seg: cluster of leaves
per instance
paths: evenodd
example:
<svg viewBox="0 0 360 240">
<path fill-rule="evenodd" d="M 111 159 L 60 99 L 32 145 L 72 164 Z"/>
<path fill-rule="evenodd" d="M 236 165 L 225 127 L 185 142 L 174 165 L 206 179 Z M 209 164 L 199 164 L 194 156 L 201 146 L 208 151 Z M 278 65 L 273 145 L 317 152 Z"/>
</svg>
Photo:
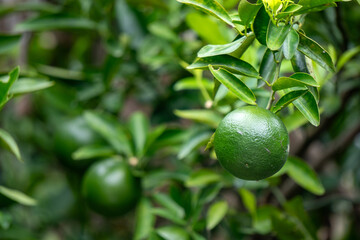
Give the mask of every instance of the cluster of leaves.
<svg viewBox="0 0 360 240">
<path fill-rule="evenodd" d="M 0 109 L 2 109 L 7 102 L 14 97 L 40 90 L 45 89 L 52 86 L 54 83 L 45 79 L 21 78 L 19 80 L 19 66 L 11 71 L 8 75 L 2 76 L 0 80 Z M 0 185 L 0 195 L 11 200 L 15 201 L 24 205 L 32 206 L 36 204 L 36 201 L 19 191 L 5 187 Z M 12 136 L 5 130 L 0 128 L 0 141 L 2 146 L 9 151 L 20 161 L 22 160 L 19 148 L 16 142 Z M 8 48 L 7 43 L 8 38 L 13 38 L 8 36 L 3 36 L 2 40 L 4 40 L 5 44 L 2 44 L 2 51 L 4 51 Z"/>
<path fill-rule="evenodd" d="M 317 229 L 323 226 L 321 215 L 328 216 L 327 209 L 315 213 L 316 221 L 310 219 L 308 210 L 325 203 L 327 199 L 317 201 L 315 195 L 321 195 L 333 186 L 334 179 L 320 179 L 312 168 L 302 158 L 291 156 L 281 171 L 271 178 L 256 182 L 242 181 L 231 176 L 220 167 L 213 151 L 202 151 L 224 115 L 233 109 L 248 104 L 267 108 L 280 115 L 290 133 L 309 122 L 316 126 L 320 123 L 320 113 L 328 114 L 337 110 L 332 104 L 337 99 L 332 82 L 334 70 L 346 72 L 345 78 L 353 79 L 344 90 L 356 85 L 355 58 L 360 49 L 356 47 L 337 57 L 336 50 L 326 45 L 332 41 L 318 36 L 328 36 L 314 26 L 315 21 L 307 13 L 323 10 L 330 11 L 337 1 L 290 1 L 178 0 L 205 12 L 197 11 L 171 0 L 124 1 L 68 0 L 58 4 L 30 1 L 24 4 L 0 7 L 0 16 L 18 12 L 35 12 L 32 17 L 15 25 L 17 33 L 0 37 L 0 54 L 6 54 L 8 62 L 0 62 L 7 72 L 12 59 L 17 59 L 19 49 L 27 53 L 20 80 L 13 84 L 5 98 L 17 94 L 10 92 L 42 89 L 56 83 L 53 87 L 10 103 L 3 110 L 2 125 L 17 138 L 25 164 L 14 166 L 6 160 L 12 156 L 1 154 L 1 184 L 22 190 L 37 200 L 37 205 L 27 209 L 18 205 L 0 209 L 0 238 L 29 239 L 172 239 L 210 239 L 214 237 L 236 239 L 245 239 L 252 235 L 257 239 L 270 235 L 282 239 L 317 239 Z M 115 155 L 132 165 L 133 174 L 142 179 L 143 195 L 135 211 L 117 219 L 107 219 L 93 213 L 85 207 L 80 190 L 82 176 L 91 163 Z M 304 189 L 301 195 L 289 200 L 283 194 L 281 185 L 288 176 Z M 26 102 L 30 109 L 21 114 L 21 120 L 13 121 L 19 115 L 17 106 Z M 56 143 L 58 130 L 72 133 L 60 143 Z M 82 142 L 74 147 L 70 146 L 71 156 L 65 156 L 66 148 L 79 138 Z M 355 146 L 348 159 L 353 162 L 359 152 Z M 357 117 L 348 110 L 347 123 Z M 325 137 L 329 139 L 338 135 L 338 130 Z M 2 137 L 8 147 L 13 142 Z M 319 101 L 319 90 L 323 91 L 321 103 Z M 309 37 L 311 31 L 316 38 L 317 42 Z M 80 118 L 81 124 L 70 121 Z M 320 40 L 328 50 L 319 45 Z M 360 42 L 354 35 L 353 42 Z M 93 135 L 97 141 L 89 141 Z M 337 59 L 337 68 L 332 64 Z"/>
</svg>

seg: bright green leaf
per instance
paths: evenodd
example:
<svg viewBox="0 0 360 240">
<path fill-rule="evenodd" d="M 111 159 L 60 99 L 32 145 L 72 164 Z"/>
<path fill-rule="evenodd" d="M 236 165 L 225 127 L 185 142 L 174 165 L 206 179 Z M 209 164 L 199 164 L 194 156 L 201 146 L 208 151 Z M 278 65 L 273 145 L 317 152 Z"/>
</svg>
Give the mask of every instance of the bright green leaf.
<svg viewBox="0 0 360 240">
<path fill-rule="evenodd" d="M 185 215 L 184 209 L 180 206 L 171 198 L 167 195 L 160 193 L 155 193 L 153 196 L 154 200 L 169 210 L 175 215 L 179 218 L 183 218 Z"/>
<path fill-rule="evenodd" d="M 221 179 L 221 176 L 213 171 L 211 170 L 205 169 L 201 169 L 201 170 L 193 172 L 186 181 L 185 184 L 188 187 L 200 187 L 208 185 L 212 183 L 217 182 Z"/>
<path fill-rule="evenodd" d="M 356 47 L 351 49 L 347 51 L 343 54 L 340 57 L 337 63 L 337 69 L 338 71 L 342 69 L 345 64 L 352 58 L 360 53 L 360 46 L 358 46 Z"/>
<path fill-rule="evenodd" d="M 255 17 L 262 5 L 261 3 L 252 3 L 247 0 L 241 0 L 238 7 L 238 11 L 239 15 L 242 25 L 247 26 L 253 21 Z"/>
<path fill-rule="evenodd" d="M 87 122 L 92 129 L 100 135 L 107 141 L 110 143 L 115 150 L 128 156 L 132 156 L 132 152 L 130 144 L 128 139 L 123 129 L 118 121 L 108 115 L 89 111 L 84 114 L 84 115 Z"/>
<path fill-rule="evenodd" d="M 302 96 L 294 101 L 293 103 L 295 106 L 304 116 L 312 125 L 317 126 L 320 124 L 320 115 L 318 106 L 317 102 L 315 98 L 311 92 L 307 92 Z"/>
<path fill-rule="evenodd" d="M 210 16 L 197 12 L 190 12 L 186 17 L 186 22 L 189 27 L 198 34 L 200 38 L 201 38 L 207 42 L 213 44 L 223 44 L 227 43 L 232 39 L 228 39 L 228 37 L 224 34 L 224 30 L 229 30 L 223 27 L 227 27 L 219 24 L 215 19 Z"/>
<path fill-rule="evenodd" d="M 299 32 L 300 40 L 298 47 L 298 50 L 311 59 L 317 63 L 325 69 L 329 71 L 335 72 L 335 67 L 330 56 L 324 48 L 323 48 L 317 43 L 313 40 L 304 35 L 303 33 Z"/>
<path fill-rule="evenodd" d="M 276 63 L 273 52 L 269 49 L 267 49 L 262 59 L 260 66 L 260 75 L 262 76 L 262 80 L 267 82 L 271 84 L 272 83 L 274 82 L 279 74 L 280 69 Z M 262 86 L 262 84 L 259 85 Z"/>
<path fill-rule="evenodd" d="M 190 237 L 188 233 L 183 228 L 175 226 L 165 226 L 161 227 L 156 230 L 157 234 L 161 236 L 163 239 L 168 240 L 190 240 Z"/>
<path fill-rule="evenodd" d="M 209 67 L 214 77 L 224 85 L 233 93 L 240 99 L 245 102 L 252 105 L 256 105 L 256 98 L 253 92 L 247 87 L 245 83 L 242 82 L 239 78 L 227 71 L 221 68 L 217 70 L 216 70 L 210 65 Z"/>
<path fill-rule="evenodd" d="M 8 94 L 10 89 L 14 83 L 18 78 L 19 74 L 19 67 L 17 67 L 11 71 L 8 75 L 9 76 L 2 77 L 0 80 L 0 109 L 9 99 L 9 98 Z"/>
<path fill-rule="evenodd" d="M 209 139 L 211 137 L 211 133 L 209 132 L 202 132 L 204 133 L 199 133 L 192 137 L 191 138 L 191 139 L 185 142 L 184 143 L 181 147 L 178 153 L 177 158 L 179 159 L 183 159 L 189 155 L 193 150 L 197 149 L 201 146 L 205 144 Z"/>
<path fill-rule="evenodd" d="M 305 94 L 305 93 L 309 91 L 307 89 L 305 90 L 297 90 L 289 92 L 280 98 L 276 103 L 271 110 L 271 111 L 275 113 L 281 110 L 298 98 Z"/>
<path fill-rule="evenodd" d="M 98 145 L 88 145 L 78 149 L 72 154 L 72 158 L 75 160 L 84 160 L 98 158 L 103 158 L 111 156 L 115 154 L 114 149 L 108 146 Z"/>
<path fill-rule="evenodd" d="M 177 0 L 178 2 L 187 4 L 192 6 L 203 11 L 220 19 L 234 28 L 234 24 L 232 22 L 231 18 L 228 14 L 226 10 L 216 1 L 212 0 Z"/>
<path fill-rule="evenodd" d="M 155 218 L 151 211 L 152 207 L 151 203 L 148 199 L 144 198 L 142 199 L 141 199 L 137 206 L 136 212 L 135 229 L 133 240 L 143 240 L 148 239 L 150 233 L 153 229 L 154 224 L 155 222 Z"/>
<path fill-rule="evenodd" d="M 20 95 L 37 91 L 45 89 L 51 87 L 55 84 L 54 82 L 43 79 L 27 78 L 20 78 L 19 80 L 14 83 L 9 92 L 10 94 L 15 95 Z"/>
<path fill-rule="evenodd" d="M 210 230 L 217 226 L 225 216 L 228 210 L 228 205 L 226 201 L 220 201 L 211 205 L 208 210 L 206 218 L 206 227 L 209 231 Z"/>
<path fill-rule="evenodd" d="M 266 46 L 266 42 L 268 27 L 270 19 L 270 18 L 264 7 L 262 7 L 258 12 L 253 24 L 253 27 L 256 38 L 261 44 Z"/>
<path fill-rule="evenodd" d="M 151 211 L 152 214 L 169 220 L 174 223 L 181 225 L 186 225 L 186 221 L 184 219 L 180 218 L 176 215 L 170 210 L 166 208 L 152 208 Z"/>
<path fill-rule="evenodd" d="M 302 115 L 300 111 L 294 111 L 293 113 L 289 115 L 282 119 L 282 122 L 283 120 L 285 127 L 286 125 L 287 130 L 289 133 L 307 123 L 307 119 Z"/>
<path fill-rule="evenodd" d="M 222 116 L 216 112 L 211 110 L 202 110 L 198 109 L 200 110 L 175 110 L 175 115 L 182 118 L 187 119 L 188 119 L 199 122 L 204 123 L 212 127 L 216 128 L 222 119 Z"/>
<path fill-rule="evenodd" d="M 237 58 L 227 55 L 220 55 L 216 56 L 208 57 L 204 58 L 200 58 L 196 59 L 196 61 L 186 68 L 191 69 L 207 69 L 210 64 L 214 67 L 221 67 L 225 69 L 238 74 L 256 78 L 259 78 L 259 74 L 253 66 L 246 62 Z"/>
<path fill-rule="evenodd" d="M 244 188 L 241 188 L 239 191 L 241 197 L 244 205 L 247 210 L 254 216 L 254 215 L 256 211 L 256 198 L 254 194 L 248 190 Z"/>
<path fill-rule="evenodd" d="M 245 42 L 249 41 L 249 39 L 254 39 L 254 34 L 248 34 L 248 36 L 244 36 L 232 42 L 227 44 L 217 45 L 207 45 L 200 49 L 200 50 L 197 55 L 200 58 L 208 57 L 212 56 L 228 54 L 232 53 L 238 50 L 244 43 Z"/>
<path fill-rule="evenodd" d="M 300 39 L 298 33 L 293 29 L 291 29 L 286 38 L 282 47 L 284 56 L 287 60 L 291 60 L 295 54 L 296 51 L 298 47 Z"/>
<path fill-rule="evenodd" d="M 128 122 L 129 128 L 132 138 L 135 149 L 136 156 L 140 156 L 144 149 L 147 138 L 147 136 L 149 129 L 149 122 L 147 118 L 144 114 L 140 112 L 137 112 L 132 114 Z"/>
<path fill-rule="evenodd" d="M 311 75 L 304 73 L 296 73 L 289 77 L 282 77 L 276 80 L 271 88 L 275 91 L 277 91 L 288 88 L 297 87 L 310 86 L 319 87 L 319 85 L 314 79 Z"/>
<path fill-rule="evenodd" d="M 307 163 L 300 159 L 293 157 L 289 157 L 286 163 L 287 167 L 287 174 L 299 185 L 305 189 L 313 193 L 313 194 L 320 195 L 324 194 L 325 190 L 322 184 L 317 176 L 315 172 Z"/>
<path fill-rule="evenodd" d="M 284 207 L 287 213 L 292 216 L 298 220 L 298 223 L 303 231 L 308 237 L 308 239 L 310 239 L 317 240 L 318 238 L 316 232 L 315 227 L 305 209 L 304 210 L 304 205 L 301 197 L 297 196 L 284 204 Z"/>
<path fill-rule="evenodd" d="M 42 31 L 58 29 L 83 29 L 90 30 L 97 29 L 97 23 L 89 19 L 76 16 L 72 16 L 63 14 L 52 14 L 50 15 L 42 15 L 20 23 L 15 27 L 16 31 L 24 32 L 27 31 Z"/>
<path fill-rule="evenodd" d="M 271 20 L 269 23 L 268 31 L 267 29 L 266 42 L 267 46 L 270 50 L 275 51 L 281 48 L 291 28 L 291 25 L 289 24 L 282 25 L 280 26 L 276 26 Z"/>
<path fill-rule="evenodd" d="M 174 90 L 178 91 L 185 90 L 199 90 L 199 86 L 197 81 L 196 78 L 192 77 L 189 77 L 178 80 L 174 85 Z M 213 84 L 210 80 L 203 78 L 201 80 L 203 85 L 204 85 L 207 90 L 211 90 L 213 86 Z"/>
<path fill-rule="evenodd" d="M 9 133 L 2 129 L 0 129 L 0 144 L 1 142 L 3 146 L 15 155 L 18 160 L 22 161 L 22 160 L 21 156 L 20 151 L 17 144 L 13 138 Z"/>
<path fill-rule="evenodd" d="M 310 73 L 307 67 L 306 60 L 306 58 L 304 54 L 297 50 L 296 50 L 294 55 L 292 59 L 291 58 L 291 63 L 294 71 L 297 72 Z"/>
<path fill-rule="evenodd" d="M 3 186 L 0 186 L 0 194 L 1 194 L 10 199 L 23 205 L 29 206 L 33 206 L 37 204 L 36 202 L 37 201 L 32 198 L 17 190 L 10 189 Z"/>
</svg>

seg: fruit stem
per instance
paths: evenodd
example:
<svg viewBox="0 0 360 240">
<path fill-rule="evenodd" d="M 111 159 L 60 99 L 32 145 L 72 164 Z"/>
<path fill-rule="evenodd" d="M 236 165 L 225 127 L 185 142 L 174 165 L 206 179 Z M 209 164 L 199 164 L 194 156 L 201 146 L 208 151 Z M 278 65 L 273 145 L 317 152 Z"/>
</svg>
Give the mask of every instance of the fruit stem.
<svg viewBox="0 0 360 240">
<path fill-rule="evenodd" d="M 268 104 L 266 108 L 267 110 L 271 110 L 270 109 L 272 106 L 273 102 L 275 99 L 275 91 L 271 90 L 271 95 L 269 99 Z"/>
</svg>

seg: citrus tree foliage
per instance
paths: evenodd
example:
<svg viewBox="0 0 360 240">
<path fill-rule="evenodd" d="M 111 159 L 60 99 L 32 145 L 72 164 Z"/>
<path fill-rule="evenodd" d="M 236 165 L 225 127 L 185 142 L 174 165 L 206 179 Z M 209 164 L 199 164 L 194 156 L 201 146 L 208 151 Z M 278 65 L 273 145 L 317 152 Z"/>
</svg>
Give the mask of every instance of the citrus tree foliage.
<svg viewBox="0 0 360 240">
<path fill-rule="evenodd" d="M 359 4 L 355 1 L 311 0 L 148 0 L 144 1 L 108 0 L 69 0 L 65 1 L 26 1 L 20 4 L 0 5 L 0 20 L 5 22 L 0 37 L 0 92 L 1 122 L 0 137 L 2 144 L 0 160 L 0 239 L 166 239 L 323 239 L 325 235 L 332 238 L 355 239 L 360 237 L 354 215 L 358 203 L 360 179 L 358 158 L 360 151 L 358 135 L 359 131 L 359 57 L 360 29 Z M 280 117 L 290 135 L 290 155 L 282 169 L 271 177 L 258 181 L 246 181 L 234 177 L 220 166 L 213 149 L 214 133 L 225 115 L 233 110 L 248 105 L 268 109 Z M 126 189 L 127 196 L 120 196 L 120 188 Z M 41 90 L 33 94 L 23 94 Z"/>
</svg>

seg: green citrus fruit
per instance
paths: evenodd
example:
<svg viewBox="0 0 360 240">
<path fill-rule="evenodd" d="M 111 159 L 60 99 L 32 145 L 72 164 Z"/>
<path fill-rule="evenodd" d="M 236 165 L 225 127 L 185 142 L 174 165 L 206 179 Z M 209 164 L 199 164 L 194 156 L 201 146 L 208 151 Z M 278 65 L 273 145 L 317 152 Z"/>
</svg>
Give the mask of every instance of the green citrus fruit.
<svg viewBox="0 0 360 240">
<path fill-rule="evenodd" d="M 92 161 L 79 161 L 73 160 L 72 155 L 79 148 L 84 146 L 101 142 L 101 139 L 97 135 L 87 124 L 84 118 L 81 116 L 79 117 L 66 119 L 59 122 L 55 129 L 54 144 L 55 151 L 58 157 L 59 157 L 63 164 L 70 167 L 81 168 L 87 167 Z"/>
<path fill-rule="evenodd" d="M 287 130 L 281 120 L 273 113 L 263 108 L 252 106 L 246 106 L 231 112 L 224 118 L 217 128 L 214 140 L 214 146 L 217 157 L 221 165 L 228 171 L 237 177 L 246 180 L 260 180 L 271 176 L 280 170 L 285 163 L 289 152 L 289 138 Z"/>
<path fill-rule="evenodd" d="M 92 165 L 87 171 L 83 180 L 82 189 L 83 194 L 90 208 L 99 213 L 106 216 L 117 216 L 122 215 L 134 208 L 141 195 L 141 186 L 140 179 L 134 177 L 128 165 L 124 162 L 118 159 L 111 159 L 103 160 Z"/>
</svg>

